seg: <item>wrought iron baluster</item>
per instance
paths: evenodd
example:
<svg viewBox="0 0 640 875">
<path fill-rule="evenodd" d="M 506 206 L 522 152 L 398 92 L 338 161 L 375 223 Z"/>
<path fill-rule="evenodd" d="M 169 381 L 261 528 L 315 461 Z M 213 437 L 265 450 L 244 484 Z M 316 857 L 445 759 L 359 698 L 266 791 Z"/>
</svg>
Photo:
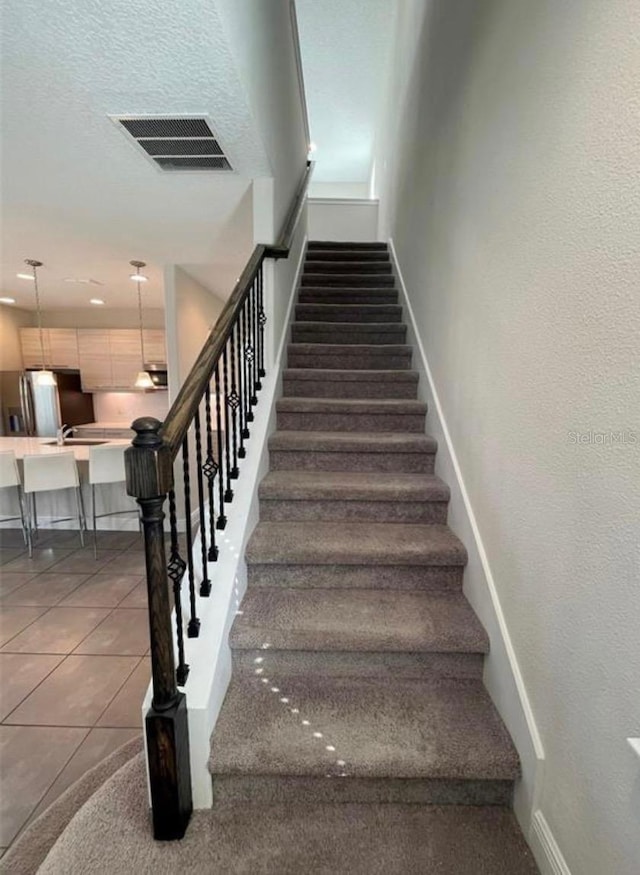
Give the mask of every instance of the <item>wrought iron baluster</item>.
<svg viewBox="0 0 640 875">
<path fill-rule="evenodd" d="M 267 318 L 264 309 L 264 295 L 263 268 L 261 264 L 258 273 L 258 312 L 259 334 L 259 369 L 258 374 L 261 379 L 266 375 L 264 363 L 265 357 L 264 325 L 266 324 Z M 258 388 L 262 388 L 260 384 Z"/>
<path fill-rule="evenodd" d="M 246 454 L 246 450 L 244 444 L 245 438 L 249 438 L 249 433 L 246 425 L 245 414 L 245 404 L 244 399 L 246 394 L 244 384 L 244 365 L 242 323 L 241 313 L 239 313 L 235 324 L 236 338 L 236 365 L 239 393 L 239 404 L 238 408 L 239 418 L 239 439 L 238 458 L 245 458 Z"/>
<path fill-rule="evenodd" d="M 218 530 L 223 530 L 226 526 L 227 521 L 224 511 L 225 491 L 224 493 L 223 450 L 222 418 L 221 403 L 220 378 L 220 361 L 216 363 L 214 374 L 216 426 L 218 470 L 218 486 L 219 500 L 218 517 L 216 525 Z M 228 434 L 224 433 L 227 445 L 227 465 L 228 463 Z"/>
<path fill-rule="evenodd" d="M 178 662 L 176 669 L 176 681 L 179 686 L 185 685 L 189 672 L 189 665 L 185 663 L 183 620 L 181 597 L 182 581 L 187 565 L 180 555 L 177 527 L 175 490 L 170 490 L 168 494 L 169 506 L 170 540 L 170 555 L 167 567 L 168 575 L 172 583 L 176 619 Z"/>
<path fill-rule="evenodd" d="M 251 407 L 251 399 L 253 394 L 251 376 L 251 360 L 252 352 L 250 334 L 250 324 L 248 312 L 249 306 L 249 298 L 247 297 L 243 306 L 241 314 L 243 333 L 243 358 L 244 380 L 245 392 L 244 396 L 245 418 L 245 423 L 253 422 L 254 419 Z M 249 431 L 247 427 L 246 437 L 249 438 Z"/>
<path fill-rule="evenodd" d="M 188 637 L 199 637 L 200 621 L 196 614 L 195 582 L 192 549 L 193 549 L 191 512 L 189 458 L 188 431 L 182 443 L 183 463 L 183 478 L 184 492 L 187 563 L 189 584 L 190 618 L 187 631 Z"/>
<path fill-rule="evenodd" d="M 250 289 L 248 306 L 249 331 L 251 350 L 249 359 L 250 367 L 250 377 L 251 405 L 255 406 L 257 402 L 256 389 L 257 391 L 257 352 L 256 331 L 257 327 L 256 314 L 256 306 L 257 280 L 254 280 Z"/>
<path fill-rule="evenodd" d="M 218 550 L 215 540 L 216 523 L 215 514 L 215 476 L 220 473 L 220 467 L 213 454 L 213 442 L 211 408 L 211 385 L 208 384 L 205 391 L 205 403 L 207 446 L 207 453 L 205 462 L 203 466 L 203 472 L 207 479 L 208 488 L 209 522 L 210 544 L 208 554 L 208 561 L 216 561 L 218 557 Z"/>
<path fill-rule="evenodd" d="M 228 369 L 227 352 L 228 344 L 225 344 L 222 357 L 223 361 L 223 384 L 224 394 L 225 416 L 224 431 L 225 453 L 226 488 L 224 496 L 224 502 L 231 502 L 233 498 L 233 491 L 231 487 L 230 439 L 229 432 L 230 420 L 228 398 L 229 394 L 228 377 Z M 217 406 L 220 400 L 218 394 L 217 399 Z"/>
<path fill-rule="evenodd" d="M 208 558 L 205 501 L 203 478 L 204 468 L 202 457 L 202 448 L 200 414 L 199 408 L 195 413 L 194 420 L 198 498 L 199 527 L 201 546 L 202 578 L 199 591 L 201 596 L 208 597 L 211 591 L 211 583 L 208 577 Z"/>
<path fill-rule="evenodd" d="M 227 410 L 231 409 L 232 441 L 232 467 L 229 476 L 233 479 L 237 479 L 239 475 L 238 465 L 237 461 L 239 456 L 238 449 L 238 407 L 240 403 L 240 399 L 236 387 L 236 378 L 235 325 L 231 328 L 230 339 L 230 363 L 231 390 L 227 398 Z"/>
</svg>

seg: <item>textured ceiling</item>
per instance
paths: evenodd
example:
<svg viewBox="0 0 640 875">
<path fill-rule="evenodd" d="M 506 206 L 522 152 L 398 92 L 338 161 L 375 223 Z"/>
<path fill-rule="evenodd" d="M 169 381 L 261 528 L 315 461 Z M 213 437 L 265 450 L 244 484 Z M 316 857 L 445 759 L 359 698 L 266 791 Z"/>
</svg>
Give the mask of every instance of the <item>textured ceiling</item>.
<svg viewBox="0 0 640 875">
<path fill-rule="evenodd" d="M 368 182 L 371 171 L 376 131 L 381 120 L 388 67 L 394 10 L 397 0 L 296 0 L 305 82 L 312 140 L 316 144 L 314 182 Z"/>
<path fill-rule="evenodd" d="M 221 238 L 223 225 L 245 207 L 250 178 L 272 173 L 231 56 L 213 0 L 182 0 L 178 3 L 157 0 L 4 0 L 2 50 L 2 294 L 17 297 L 19 306 L 31 306 L 32 285 L 15 278 L 25 256 L 45 262 L 41 275 L 42 296 L 47 306 L 81 306 L 93 295 L 119 307 L 135 303 L 128 275 L 128 259 L 137 258 L 149 262 L 148 302 L 153 305 L 162 305 L 161 275 L 164 263 L 213 263 L 224 248 L 224 259 L 234 262 L 234 248 L 246 245 L 241 236 Z M 236 172 L 223 174 L 164 173 L 144 158 L 108 118 L 107 114 L 207 114 Z M 92 277 L 105 284 L 101 289 L 61 282 L 68 277 Z"/>
</svg>

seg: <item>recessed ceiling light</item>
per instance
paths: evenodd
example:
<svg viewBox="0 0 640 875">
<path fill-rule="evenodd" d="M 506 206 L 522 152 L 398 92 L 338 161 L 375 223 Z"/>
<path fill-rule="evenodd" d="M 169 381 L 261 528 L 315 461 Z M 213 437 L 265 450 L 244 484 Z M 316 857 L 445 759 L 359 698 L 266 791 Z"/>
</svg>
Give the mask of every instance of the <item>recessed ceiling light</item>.
<svg viewBox="0 0 640 875">
<path fill-rule="evenodd" d="M 14 304 L 16 303 L 16 299 L 11 297 L 0 297 L 0 303 L 5 304 Z"/>
<path fill-rule="evenodd" d="M 105 304 L 105 301 L 101 299 L 97 298 L 94 298 L 90 299 L 90 304 L 99 306 Z"/>
<path fill-rule="evenodd" d="M 148 282 L 148 277 L 144 275 L 140 274 L 132 274 L 129 278 L 134 281 L 144 282 Z"/>
<path fill-rule="evenodd" d="M 21 279 L 33 281 L 35 277 L 31 274 L 19 273 L 15 275 Z"/>
</svg>

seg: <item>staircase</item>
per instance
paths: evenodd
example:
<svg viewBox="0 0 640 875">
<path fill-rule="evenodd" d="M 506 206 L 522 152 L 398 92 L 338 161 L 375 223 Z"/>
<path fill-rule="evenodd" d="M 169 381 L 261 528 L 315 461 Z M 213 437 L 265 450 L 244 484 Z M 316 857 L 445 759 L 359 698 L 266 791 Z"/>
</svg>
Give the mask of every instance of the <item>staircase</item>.
<svg viewBox="0 0 640 875">
<path fill-rule="evenodd" d="M 434 473 L 436 442 L 424 433 L 426 405 L 416 399 L 418 381 L 385 244 L 309 243 L 283 379 L 283 396 L 277 403 L 277 430 L 270 440 L 270 471 L 260 485 L 260 520 L 247 545 L 248 589 L 230 634 L 234 673 L 212 740 L 210 764 L 216 802 L 293 803 L 415 803 L 435 805 L 509 806 L 519 769 L 518 755 L 480 679 L 489 638 L 462 593 L 466 548 L 446 525 L 449 489 Z M 523 863 L 509 872 L 536 871 Z"/>
</svg>

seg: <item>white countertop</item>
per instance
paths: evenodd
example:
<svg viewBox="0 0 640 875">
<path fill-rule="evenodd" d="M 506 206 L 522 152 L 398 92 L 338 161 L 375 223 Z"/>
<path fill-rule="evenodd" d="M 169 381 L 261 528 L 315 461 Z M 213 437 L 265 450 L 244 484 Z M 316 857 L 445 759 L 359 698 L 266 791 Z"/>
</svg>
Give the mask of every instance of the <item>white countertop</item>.
<svg viewBox="0 0 640 875">
<path fill-rule="evenodd" d="M 67 444 L 61 447 L 55 446 L 55 438 L 13 437 L 0 437 L 0 452 L 13 450 L 17 458 L 21 459 L 26 455 L 58 454 L 64 452 L 73 451 L 76 461 L 88 461 L 90 446 L 86 445 L 71 445 Z M 101 442 L 98 438 L 95 444 L 100 445 L 110 444 L 130 446 L 130 440 L 123 438 L 118 439 L 106 439 Z"/>
<path fill-rule="evenodd" d="M 131 430 L 131 421 L 97 421 L 76 426 L 78 428 L 105 429 L 114 430 L 118 429 Z"/>
</svg>

